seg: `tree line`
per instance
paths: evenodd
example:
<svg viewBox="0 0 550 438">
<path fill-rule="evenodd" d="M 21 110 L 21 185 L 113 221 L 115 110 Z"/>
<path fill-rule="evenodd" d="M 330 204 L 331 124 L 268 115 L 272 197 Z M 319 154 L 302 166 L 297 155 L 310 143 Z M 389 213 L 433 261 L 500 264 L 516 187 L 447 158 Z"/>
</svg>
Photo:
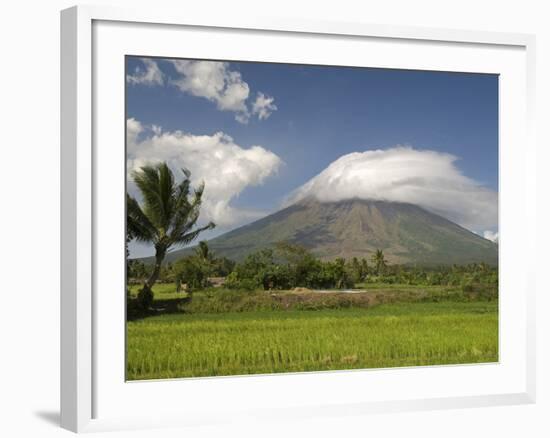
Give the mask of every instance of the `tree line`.
<svg viewBox="0 0 550 438">
<path fill-rule="evenodd" d="M 299 287 L 314 289 L 347 289 L 375 283 L 387 284 L 460 286 L 466 292 L 474 289 L 476 285 L 498 285 L 498 272 L 496 268 L 483 263 L 474 263 L 462 266 L 456 265 L 450 266 L 418 267 L 406 265 L 392 265 L 387 262 L 382 249 L 377 250 L 368 258 L 354 257 L 350 259 L 338 258 L 328 261 L 321 260 L 301 246 L 286 242 L 279 242 L 272 248 L 266 248 L 250 254 L 241 262 L 237 263 L 225 257 L 217 257 L 209 248 L 207 242 L 201 241 L 192 254 L 167 265 L 160 271 L 159 280 L 167 282 L 174 282 L 180 291 L 184 285 L 186 291 L 190 292 L 210 287 L 212 277 L 224 277 L 224 287 L 229 289 L 250 290 L 287 290 Z M 130 278 L 138 280 L 147 277 L 152 267 L 144 264 L 140 261 L 133 261 Z"/>
</svg>

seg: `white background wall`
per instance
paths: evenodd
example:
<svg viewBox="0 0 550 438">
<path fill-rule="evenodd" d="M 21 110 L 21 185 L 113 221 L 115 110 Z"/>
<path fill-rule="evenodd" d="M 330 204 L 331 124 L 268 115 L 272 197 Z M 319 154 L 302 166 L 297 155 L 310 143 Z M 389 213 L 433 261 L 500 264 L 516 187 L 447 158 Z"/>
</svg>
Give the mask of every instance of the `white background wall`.
<svg viewBox="0 0 550 438">
<path fill-rule="evenodd" d="M 7 437 L 35 437 L 68 436 L 69 432 L 58 429 L 59 379 L 59 21 L 59 9 L 74 5 L 72 1 L 59 0 L 3 2 L 0 18 L 1 23 L 0 110 L 2 131 L 0 135 L 0 233 L 0 399 L 0 435 Z M 545 10 L 545 1 L 458 0 L 453 2 L 437 0 L 400 0 L 309 2 L 293 0 L 280 0 L 269 2 L 240 0 L 191 2 L 159 0 L 97 1 L 106 4 L 171 6 L 226 14 L 228 18 L 240 15 L 269 15 L 378 23 L 535 33 L 538 39 L 537 69 L 538 91 L 537 131 L 540 146 L 539 165 L 539 253 L 526 255 L 546 278 L 549 259 L 544 249 L 550 247 L 546 227 L 550 222 L 548 207 L 549 122 L 550 76 L 550 13 Z M 135 436 L 280 436 L 390 436 L 455 437 L 550 436 L 550 361 L 549 322 L 550 300 L 547 286 L 539 282 L 538 308 L 539 388 L 538 404 L 529 406 L 506 407 L 323 419 L 269 425 L 241 424 L 230 427 L 134 432 Z M 108 434 L 112 437 L 133 436 L 126 432 Z"/>
</svg>

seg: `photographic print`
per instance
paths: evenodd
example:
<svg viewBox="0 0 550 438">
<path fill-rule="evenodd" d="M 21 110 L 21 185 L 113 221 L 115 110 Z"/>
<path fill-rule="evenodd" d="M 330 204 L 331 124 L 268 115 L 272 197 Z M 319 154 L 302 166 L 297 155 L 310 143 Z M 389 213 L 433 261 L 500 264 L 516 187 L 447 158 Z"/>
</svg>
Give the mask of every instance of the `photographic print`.
<svg viewBox="0 0 550 438">
<path fill-rule="evenodd" d="M 127 56 L 126 61 L 126 312 L 126 380 L 138 380 L 498 362 L 498 75 L 356 67 Z"/>
</svg>

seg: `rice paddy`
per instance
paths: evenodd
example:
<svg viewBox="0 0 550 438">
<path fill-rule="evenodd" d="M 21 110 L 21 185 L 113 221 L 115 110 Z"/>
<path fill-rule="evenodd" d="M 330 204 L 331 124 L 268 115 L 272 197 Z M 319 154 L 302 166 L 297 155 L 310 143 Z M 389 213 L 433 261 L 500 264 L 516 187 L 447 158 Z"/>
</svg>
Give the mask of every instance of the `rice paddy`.
<svg viewBox="0 0 550 438">
<path fill-rule="evenodd" d="M 134 380 L 312 371 L 493 362 L 498 361 L 498 301 L 472 301 L 410 302 L 384 304 L 368 307 L 335 308 L 311 311 L 297 310 L 273 310 L 214 313 L 179 313 L 156 316 L 127 322 L 127 380 Z"/>
</svg>

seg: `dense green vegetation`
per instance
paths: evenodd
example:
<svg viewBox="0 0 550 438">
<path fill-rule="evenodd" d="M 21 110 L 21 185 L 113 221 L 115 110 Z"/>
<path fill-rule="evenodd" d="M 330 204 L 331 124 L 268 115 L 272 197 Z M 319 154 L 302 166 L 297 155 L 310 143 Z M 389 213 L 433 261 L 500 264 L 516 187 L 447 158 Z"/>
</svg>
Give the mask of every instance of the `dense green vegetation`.
<svg viewBox="0 0 550 438">
<path fill-rule="evenodd" d="M 298 310 L 276 311 L 233 312 L 221 314 L 179 314 L 158 316 L 128 323 L 128 346 L 127 379 L 142 379 L 326 370 L 381 367 L 490 362 L 498 361 L 498 322 L 496 302 L 476 301 L 459 303 L 447 302 L 385 304 L 368 309 L 355 308 L 306 312 Z"/>
<path fill-rule="evenodd" d="M 461 266 L 444 266 L 425 268 L 397 265 L 389 265 L 382 250 L 377 250 L 369 260 L 355 257 L 349 260 L 338 258 L 332 261 L 319 260 L 303 247 L 286 243 L 278 243 L 274 249 L 264 249 L 249 255 L 240 263 L 235 263 L 225 258 L 218 258 L 208 248 L 206 242 L 201 242 L 193 254 L 168 265 L 158 274 L 161 281 L 176 282 L 179 288 L 183 284 L 187 292 L 209 288 L 211 277 L 224 277 L 224 287 L 229 289 L 254 291 L 263 290 L 289 290 L 299 287 L 313 289 L 348 289 L 376 284 L 459 287 L 463 292 L 479 292 L 496 297 L 498 286 L 498 270 L 484 263 Z M 141 262 L 133 262 L 129 268 L 130 276 L 147 275 L 147 267 Z"/>
</svg>

